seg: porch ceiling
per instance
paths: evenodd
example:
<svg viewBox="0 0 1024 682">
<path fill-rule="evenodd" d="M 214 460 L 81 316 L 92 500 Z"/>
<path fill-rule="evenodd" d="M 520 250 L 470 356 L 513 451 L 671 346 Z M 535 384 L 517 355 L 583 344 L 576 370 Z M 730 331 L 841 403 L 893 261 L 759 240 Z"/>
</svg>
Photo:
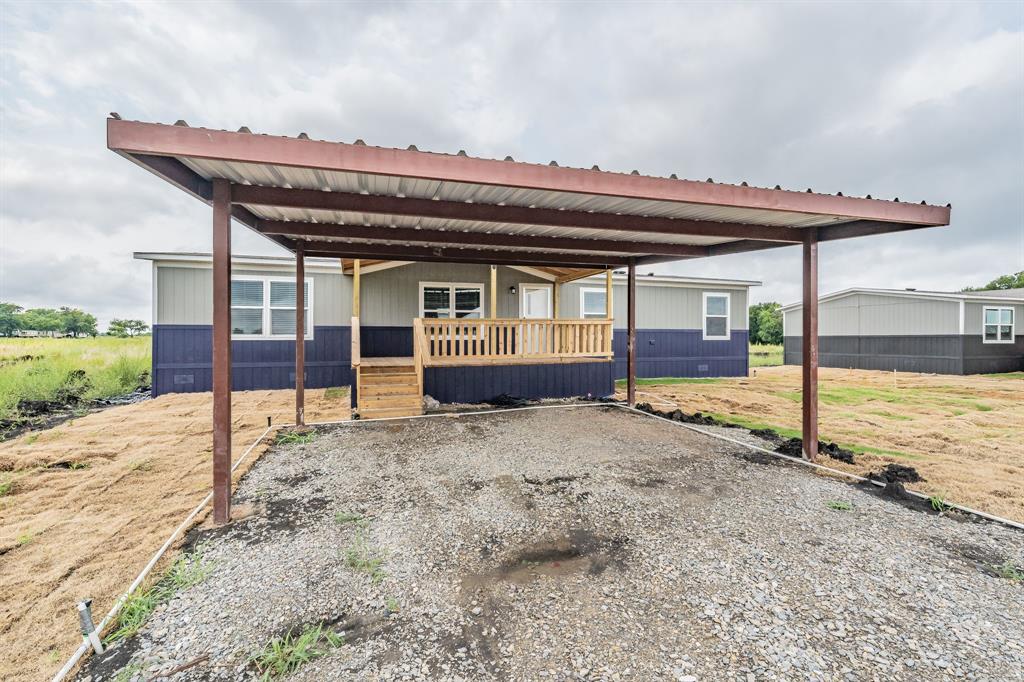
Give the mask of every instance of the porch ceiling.
<svg viewBox="0 0 1024 682">
<path fill-rule="evenodd" d="M 560 277 L 634 262 L 642 264 L 771 248 L 802 242 L 807 228 L 815 228 L 820 241 L 949 224 L 949 207 L 771 189 L 601 171 L 489 159 L 399 149 L 294 138 L 192 128 L 182 122 L 172 125 L 125 121 L 115 115 L 107 121 L 109 148 L 209 203 L 214 179 L 232 183 L 232 217 L 292 251 L 297 240 L 305 240 L 305 254 L 378 261 L 413 260 L 514 264 L 551 268 Z"/>
</svg>

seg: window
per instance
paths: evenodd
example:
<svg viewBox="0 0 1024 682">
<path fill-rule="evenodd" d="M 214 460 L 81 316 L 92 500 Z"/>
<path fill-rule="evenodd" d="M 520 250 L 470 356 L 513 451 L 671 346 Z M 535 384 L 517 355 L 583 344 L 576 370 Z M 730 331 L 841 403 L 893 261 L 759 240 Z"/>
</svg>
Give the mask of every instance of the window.
<svg viewBox="0 0 1024 682">
<path fill-rule="evenodd" d="M 271 277 L 242 277 L 231 279 L 231 324 L 233 337 L 240 339 L 295 338 L 295 313 L 296 295 L 294 279 Z M 310 311 L 312 306 L 312 281 L 307 279 L 304 284 L 304 314 L 306 338 L 312 338 L 313 323 Z"/>
<path fill-rule="evenodd" d="M 606 318 L 607 314 L 606 299 L 606 288 L 587 288 L 585 287 L 580 289 L 580 314 L 581 318 Z"/>
<path fill-rule="evenodd" d="M 703 311 L 704 315 L 703 340 L 729 340 L 730 336 L 729 314 L 730 296 L 726 293 L 720 293 L 704 292 L 703 297 Z"/>
<path fill-rule="evenodd" d="M 420 317 L 427 318 L 483 318 L 484 288 L 483 284 L 443 283 L 420 282 Z"/>
<path fill-rule="evenodd" d="M 519 283 L 520 297 L 520 317 L 524 319 L 550 319 L 552 315 L 552 286 L 548 284 L 537 284 Z"/>
<path fill-rule="evenodd" d="M 985 307 L 983 311 L 983 343 L 1014 343 L 1014 308 L 1007 308 Z"/>
</svg>

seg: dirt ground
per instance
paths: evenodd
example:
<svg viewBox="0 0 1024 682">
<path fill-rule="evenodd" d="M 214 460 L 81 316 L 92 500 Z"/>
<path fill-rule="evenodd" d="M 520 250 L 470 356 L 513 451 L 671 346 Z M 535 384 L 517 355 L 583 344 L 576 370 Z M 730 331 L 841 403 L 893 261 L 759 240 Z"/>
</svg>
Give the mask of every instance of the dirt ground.
<svg viewBox="0 0 1024 682">
<path fill-rule="evenodd" d="M 211 393 L 169 395 L 135 405 L 116 407 L 0 444 L 0 484 L 14 483 L 0 499 L 0 637 L 7 649 L 0 659 L 0 680 L 34 680 L 54 674 L 80 642 L 75 604 L 81 598 L 92 598 L 97 623 L 175 527 L 211 488 Z M 294 420 L 294 394 L 290 391 L 252 391 L 233 394 L 233 453 L 236 458 L 265 430 L 268 415 L 278 424 Z M 306 391 L 306 421 L 345 419 L 348 414 L 348 392 L 331 389 Z M 262 445 L 237 469 L 236 481 L 267 446 Z"/>
<path fill-rule="evenodd" d="M 821 440 L 832 440 L 859 453 L 853 466 L 827 459 L 828 465 L 864 475 L 894 461 L 915 467 L 926 480 L 908 487 L 1024 523 L 1024 375 L 982 376 L 949 376 L 822 368 L 819 375 L 820 424 Z M 667 384 L 643 384 L 638 387 L 638 401 L 646 401 L 662 411 L 672 405 L 690 413 L 698 411 L 755 428 L 774 427 L 787 436 L 800 436 L 800 367 L 756 368 L 747 379 L 704 380 Z"/>
</svg>

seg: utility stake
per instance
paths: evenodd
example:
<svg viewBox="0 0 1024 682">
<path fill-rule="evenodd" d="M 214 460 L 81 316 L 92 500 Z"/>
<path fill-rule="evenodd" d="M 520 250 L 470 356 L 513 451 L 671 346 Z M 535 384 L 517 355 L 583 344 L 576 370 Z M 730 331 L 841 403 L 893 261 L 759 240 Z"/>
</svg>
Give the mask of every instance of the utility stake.
<svg viewBox="0 0 1024 682">
<path fill-rule="evenodd" d="M 104 650 L 102 643 L 96 630 L 93 621 L 91 613 L 91 598 L 78 603 L 78 607 L 81 632 L 83 636 L 91 645 L 96 654 L 102 654 Z"/>
<path fill-rule="evenodd" d="M 267 427 L 270 428 L 272 424 L 272 416 L 268 415 L 267 418 Z"/>
</svg>

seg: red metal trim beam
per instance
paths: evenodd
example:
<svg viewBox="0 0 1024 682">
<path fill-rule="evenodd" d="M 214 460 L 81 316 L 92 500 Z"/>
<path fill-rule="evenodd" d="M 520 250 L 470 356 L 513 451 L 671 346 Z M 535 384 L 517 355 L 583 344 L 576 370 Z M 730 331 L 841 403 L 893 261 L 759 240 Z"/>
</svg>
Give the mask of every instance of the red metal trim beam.
<svg viewBox="0 0 1024 682">
<path fill-rule="evenodd" d="M 369 214 L 483 222 L 623 231 L 638 233 L 683 235 L 729 238 L 748 238 L 799 244 L 802 238 L 796 228 L 738 223 L 629 215 L 507 205 L 502 205 L 361 194 L 304 189 L 237 185 L 233 193 L 235 203 L 250 206 L 266 206 L 312 210 L 356 212 Z"/>
<path fill-rule="evenodd" d="M 576 267 L 597 266 L 601 268 L 624 265 L 629 258 L 618 255 L 601 256 L 551 252 L 508 251 L 456 248 L 357 243 L 308 242 L 306 246 L 306 255 L 312 257 L 345 257 L 366 259 L 423 261 L 486 264 L 541 265 L 561 267 Z"/>
<path fill-rule="evenodd" d="M 636 401 L 636 263 L 631 259 L 628 265 L 627 286 L 627 404 L 631 407 L 635 407 Z"/>
<path fill-rule="evenodd" d="M 349 144 L 121 120 L 107 118 L 107 144 L 110 149 L 125 153 L 188 157 L 327 170 L 543 190 L 812 214 L 826 214 L 850 218 L 930 225 L 948 225 L 950 209 L 943 207 L 759 188 L 531 164 Z"/>
<path fill-rule="evenodd" d="M 295 379 L 296 425 L 301 427 L 305 424 L 304 417 L 305 340 L 304 338 L 305 324 L 304 249 L 304 242 L 298 241 L 295 245 L 296 268 L 295 281 L 296 290 L 295 297 L 296 301 L 295 344 Z"/>
<path fill-rule="evenodd" d="M 803 246 L 802 362 L 802 434 L 804 459 L 815 461 L 818 453 L 818 258 L 817 229 L 807 230 Z"/>
<path fill-rule="evenodd" d="M 598 239 L 584 239 L 466 231 L 349 225 L 287 221 L 260 220 L 256 230 L 266 235 L 331 239 L 351 239 L 363 241 L 387 241 L 432 243 L 468 246 L 557 249 L 561 251 L 599 251 L 622 254 L 650 254 L 667 255 L 685 258 L 708 256 L 709 250 L 707 246 Z"/>
<path fill-rule="evenodd" d="M 212 186 L 213 216 L 213 465 L 213 498 L 214 520 L 215 524 L 226 524 L 230 519 L 231 473 L 231 323 L 230 315 L 231 295 L 231 206 L 230 197 L 231 187 L 227 180 L 214 179 Z"/>
</svg>

